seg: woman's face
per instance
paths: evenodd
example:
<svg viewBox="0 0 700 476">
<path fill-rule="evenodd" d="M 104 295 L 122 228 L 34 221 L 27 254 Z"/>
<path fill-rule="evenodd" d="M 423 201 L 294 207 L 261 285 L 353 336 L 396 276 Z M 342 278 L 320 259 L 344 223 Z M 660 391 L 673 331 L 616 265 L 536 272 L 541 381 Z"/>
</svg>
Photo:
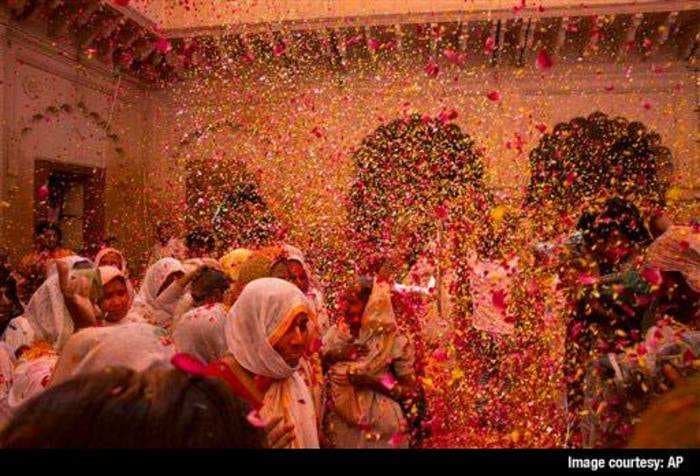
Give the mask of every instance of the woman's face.
<svg viewBox="0 0 700 476">
<path fill-rule="evenodd" d="M 120 270 L 122 270 L 123 265 L 121 256 L 115 252 L 109 252 L 102 256 L 97 266 L 112 266 Z"/>
<path fill-rule="evenodd" d="M 118 278 L 110 281 L 103 287 L 103 295 L 99 305 L 105 315 L 105 319 L 110 322 L 117 322 L 124 318 L 129 310 L 129 297 L 126 282 L 122 279 Z"/>
<path fill-rule="evenodd" d="M 294 367 L 298 364 L 300 359 L 304 354 L 308 341 L 308 324 L 309 318 L 306 313 L 300 313 L 294 319 L 286 331 L 273 347 L 290 367 Z"/>
<path fill-rule="evenodd" d="M 309 289 L 309 280 L 302 264 L 295 260 L 283 260 L 274 265 L 271 270 L 271 277 L 273 277 L 285 280 L 297 286 L 303 293 L 307 293 Z"/>
<path fill-rule="evenodd" d="M 165 280 L 159 289 L 157 293 L 157 297 L 158 296 L 163 292 L 175 281 L 180 278 L 184 276 L 184 272 L 180 271 L 176 271 L 172 273 L 165 279 Z"/>
</svg>

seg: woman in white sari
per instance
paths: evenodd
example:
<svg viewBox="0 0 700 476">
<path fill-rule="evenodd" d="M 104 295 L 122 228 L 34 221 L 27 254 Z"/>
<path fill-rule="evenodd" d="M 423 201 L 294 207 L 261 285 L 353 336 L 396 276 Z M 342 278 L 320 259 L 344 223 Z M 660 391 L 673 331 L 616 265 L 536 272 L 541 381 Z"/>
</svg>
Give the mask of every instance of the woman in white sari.
<svg viewBox="0 0 700 476">
<path fill-rule="evenodd" d="M 95 256 L 94 262 L 97 267 L 113 267 L 118 269 L 122 274 L 125 280 L 129 293 L 133 299 L 134 291 L 130 276 L 127 261 L 125 255 L 120 251 L 115 248 L 109 247 L 104 247 Z"/>
<path fill-rule="evenodd" d="M 330 366 L 327 376 L 330 404 L 325 416 L 325 434 L 336 448 L 408 448 L 408 425 L 399 401 L 413 396 L 414 380 L 414 352 L 410 340 L 398 330 L 391 302 L 391 287 L 388 281 L 375 279 L 370 296 L 361 313 L 354 311 L 347 317 L 348 323 L 341 322 L 331 327 L 324 338 L 322 349 L 326 363 Z M 362 305 L 353 307 L 362 309 Z M 337 356 L 330 360 L 331 355 Z"/>
<path fill-rule="evenodd" d="M 24 316 L 32 327 L 35 341 L 42 341 L 52 345 L 58 352 L 77 328 L 96 324 L 99 313 L 96 307 L 96 299 L 95 286 L 100 286 L 95 281 L 97 277 L 91 262 L 85 258 L 75 257 L 71 257 L 56 261 L 56 268 L 49 271 L 49 276 L 31 298 L 26 308 Z M 87 322 L 82 322 L 81 318 L 87 318 Z M 79 274 L 80 270 L 89 274 Z"/>
<path fill-rule="evenodd" d="M 133 300 L 133 290 L 130 286 L 128 280 L 122 271 L 112 266 L 101 266 L 99 269 L 103 289 L 98 305 L 103 312 L 104 318 L 103 322 L 105 326 L 121 325 L 130 322 L 138 322 L 132 314 L 131 319 L 127 318 L 128 313 L 131 308 Z"/>
<path fill-rule="evenodd" d="M 181 262 L 173 258 L 163 258 L 148 268 L 140 289 L 134 300 L 133 305 L 127 316 L 128 320 L 146 322 L 166 328 L 171 326 L 178 303 L 186 292 L 186 286 L 192 278 L 192 273 L 186 273 Z"/>
<path fill-rule="evenodd" d="M 310 391 L 297 369 L 307 346 L 307 327 L 312 311 L 304 294 L 294 285 L 283 280 L 272 278 L 264 278 L 253 281 L 245 287 L 230 311 L 225 323 L 226 342 L 232 357 L 224 358 L 231 370 L 241 384 L 259 394 L 262 405 L 259 413 L 267 422 L 280 417 L 293 428 L 294 439 L 289 443 L 289 448 L 319 448 L 316 408 Z"/>
<path fill-rule="evenodd" d="M 8 397 L 9 407 L 14 409 L 30 398 L 42 392 L 48 384 L 60 353 L 68 340 L 79 329 L 97 325 L 101 319 L 101 312 L 97 306 L 98 274 L 89 260 L 77 257 L 72 257 L 56 261 L 56 269 L 50 271 L 47 279 L 32 296 L 26 309 L 24 317 L 31 328 L 31 340 L 22 345 L 27 347 L 17 358 L 16 366 L 13 373 L 13 380 Z"/>
</svg>

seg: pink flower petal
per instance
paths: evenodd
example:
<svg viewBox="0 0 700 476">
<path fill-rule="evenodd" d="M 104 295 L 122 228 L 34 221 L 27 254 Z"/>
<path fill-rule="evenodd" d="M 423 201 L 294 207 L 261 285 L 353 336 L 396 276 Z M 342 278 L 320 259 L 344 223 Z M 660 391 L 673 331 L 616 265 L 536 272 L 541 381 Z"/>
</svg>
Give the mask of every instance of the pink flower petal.
<svg viewBox="0 0 700 476">
<path fill-rule="evenodd" d="M 394 377 L 391 373 L 386 373 L 381 376 L 379 380 L 382 385 L 383 386 L 389 390 L 393 389 L 397 383 L 396 379 Z"/>
<path fill-rule="evenodd" d="M 432 355 L 435 360 L 439 362 L 443 362 L 446 361 L 448 357 L 446 352 L 442 349 L 436 349 L 433 353 Z"/>
<path fill-rule="evenodd" d="M 425 71 L 428 76 L 432 78 L 437 77 L 437 74 L 438 76 L 440 70 L 438 64 L 432 59 L 431 59 L 426 67 L 425 66 Z"/>
<path fill-rule="evenodd" d="M 643 279 L 653 286 L 657 286 L 661 284 L 663 280 L 661 273 L 659 269 L 655 267 L 646 267 L 641 271 L 641 275 Z"/>
<path fill-rule="evenodd" d="M 43 201 L 47 199 L 49 196 L 49 189 L 47 185 L 43 184 L 38 188 L 37 193 L 37 197 L 39 201 Z"/>
<path fill-rule="evenodd" d="M 380 41 L 374 38 L 370 38 L 367 42 L 368 48 L 373 52 L 375 52 L 379 50 L 381 45 Z"/>
<path fill-rule="evenodd" d="M 170 41 L 166 38 L 162 37 L 157 39 L 155 43 L 155 50 L 162 54 L 168 53 L 172 48 Z"/>
<path fill-rule="evenodd" d="M 275 57 L 279 57 L 280 56 L 284 53 L 286 49 L 286 45 L 281 40 L 274 45 L 273 49 L 273 53 Z"/>
<path fill-rule="evenodd" d="M 401 444 L 405 441 L 405 437 L 404 433 L 398 432 L 397 432 L 390 437 L 389 441 L 389 445 L 394 448 L 403 445 Z"/>
<path fill-rule="evenodd" d="M 540 50 L 537 55 L 535 63 L 537 68 L 540 70 L 546 70 L 550 69 L 553 65 L 553 61 L 549 55 L 546 50 Z"/>
<path fill-rule="evenodd" d="M 492 304 L 498 309 L 502 312 L 504 312 L 506 308 L 505 298 L 506 300 L 506 294 L 504 290 L 497 290 L 492 293 Z"/>
</svg>

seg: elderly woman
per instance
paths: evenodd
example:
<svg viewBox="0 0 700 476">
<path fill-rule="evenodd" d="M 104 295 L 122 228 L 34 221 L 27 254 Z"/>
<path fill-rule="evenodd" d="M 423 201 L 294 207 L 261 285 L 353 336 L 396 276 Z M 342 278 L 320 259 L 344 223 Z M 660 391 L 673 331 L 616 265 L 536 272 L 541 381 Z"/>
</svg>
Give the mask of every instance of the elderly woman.
<svg viewBox="0 0 700 476">
<path fill-rule="evenodd" d="M 187 291 L 187 285 L 199 271 L 198 267 L 186 273 L 181 262 L 173 258 L 163 258 L 148 268 L 141 287 L 127 316 L 129 320 L 146 322 L 166 328 L 170 327 L 176 314 L 178 305 Z"/>
<path fill-rule="evenodd" d="M 225 323 L 226 343 L 231 356 L 224 358 L 233 380 L 259 405 L 261 415 L 267 422 L 280 418 L 291 428 L 293 434 L 288 448 L 319 448 L 319 441 L 317 423 L 317 413 L 311 393 L 299 370 L 300 361 L 307 347 L 308 325 L 312 315 L 312 311 L 307 299 L 297 287 L 283 280 L 272 278 L 262 278 L 254 281 L 247 285 L 230 311 Z"/>
<path fill-rule="evenodd" d="M 13 380 L 7 399 L 9 407 L 16 408 L 28 399 L 43 391 L 49 381 L 59 355 L 66 343 L 77 330 L 100 324 L 102 314 L 97 305 L 100 285 L 97 273 L 91 262 L 82 258 L 75 257 L 57 261 L 55 267 L 49 271 L 49 277 L 33 295 L 19 324 L 15 353 L 17 359 L 13 374 Z M 20 327 L 26 324 L 27 329 L 24 333 Z"/>
<path fill-rule="evenodd" d="M 309 345 L 300 365 L 304 379 L 311 390 L 318 413 L 320 427 L 323 421 L 323 410 L 325 406 L 325 391 L 320 356 L 318 351 L 321 346 L 321 339 L 328 329 L 329 320 L 322 294 L 314 279 L 311 270 L 299 248 L 287 244 L 279 246 L 270 246 L 257 251 L 250 256 L 241 266 L 234 293 L 235 296 L 248 283 L 255 279 L 266 277 L 278 278 L 289 282 L 297 287 L 307 298 L 312 311 L 309 329 Z"/>
<path fill-rule="evenodd" d="M 359 295 L 346 306 L 345 321 L 332 326 L 324 338 L 323 350 L 326 363 L 329 367 L 328 376 L 331 403 L 325 417 L 325 434 L 336 448 L 395 448 L 408 446 L 408 426 L 402 410 L 401 402 L 414 396 L 415 388 L 413 347 L 409 339 L 398 330 L 391 302 L 391 291 L 389 282 L 376 278 L 367 302 Z"/>
<path fill-rule="evenodd" d="M 194 308 L 183 315 L 175 322 L 172 335 L 177 351 L 192 355 L 205 362 L 210 362 L 223 357 L 227 350 L 224 329 L 227 312 L 227 308 L 223 305 L 223 298 L 230 285 L 229 279 L 223 272 L 207 268 L 194 278 L 191 284 L 191 294 Z"/>
<path fill-rule="evenodd" d="M 586 373 L 586 406 L 583 445 L 591 447 L 614 447 L 627 445 L 632 432 L 633 425 L 647 406 L 676 383 L 679 378 L 697 373 L 694 363 L 700 356 L 700 331 L 698 325 L 700 318 L 700 233 L 687 226 L 671 226 L 647 249 L 645 265 L 640 272 L 646 292 L 639 295 L 639 299 L 649 302 L 644 318 L 637 322 L 638 331 L 645 337 L 641 342 L 627 347 L 621 352 L 607 354 L 596 361 Z"/>
<path fill-rule="evenodd" d="M 71 335 L 78 329 L 96 325 L 101 318 L 101 314 L 97 306 L 100 284 L 98 280 L 98 274 L 92 263 L 86 259 L 78 257 L 71 257 L 56 262 L 56 266 L 49 270 L 49 276 L 34 294 L 27 305 L 24 316 L 32 327 L 35 340 L 46 342 L 59 351 Z"/>
</svg>

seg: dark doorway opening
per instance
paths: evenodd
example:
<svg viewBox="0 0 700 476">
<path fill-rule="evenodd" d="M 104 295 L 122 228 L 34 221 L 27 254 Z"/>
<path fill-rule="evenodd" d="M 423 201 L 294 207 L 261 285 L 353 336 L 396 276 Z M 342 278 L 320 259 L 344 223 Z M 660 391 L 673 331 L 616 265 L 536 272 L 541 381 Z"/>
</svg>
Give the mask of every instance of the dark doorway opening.
<svg viewBox="0 0 700 476">
<path fill-rule="evenodd" d="M 35 165 L 35 175 L 34 218 L 35 224 L 41 220 L 46 220 L 59 224 L 63 232 L 65 246 L 87 256 L 92 256 L 102 243 L 104 235 L 104 205 L 105 169 L 98 167 L 88 167 L 42 160 L 36 160 Z"/>
</svg>

